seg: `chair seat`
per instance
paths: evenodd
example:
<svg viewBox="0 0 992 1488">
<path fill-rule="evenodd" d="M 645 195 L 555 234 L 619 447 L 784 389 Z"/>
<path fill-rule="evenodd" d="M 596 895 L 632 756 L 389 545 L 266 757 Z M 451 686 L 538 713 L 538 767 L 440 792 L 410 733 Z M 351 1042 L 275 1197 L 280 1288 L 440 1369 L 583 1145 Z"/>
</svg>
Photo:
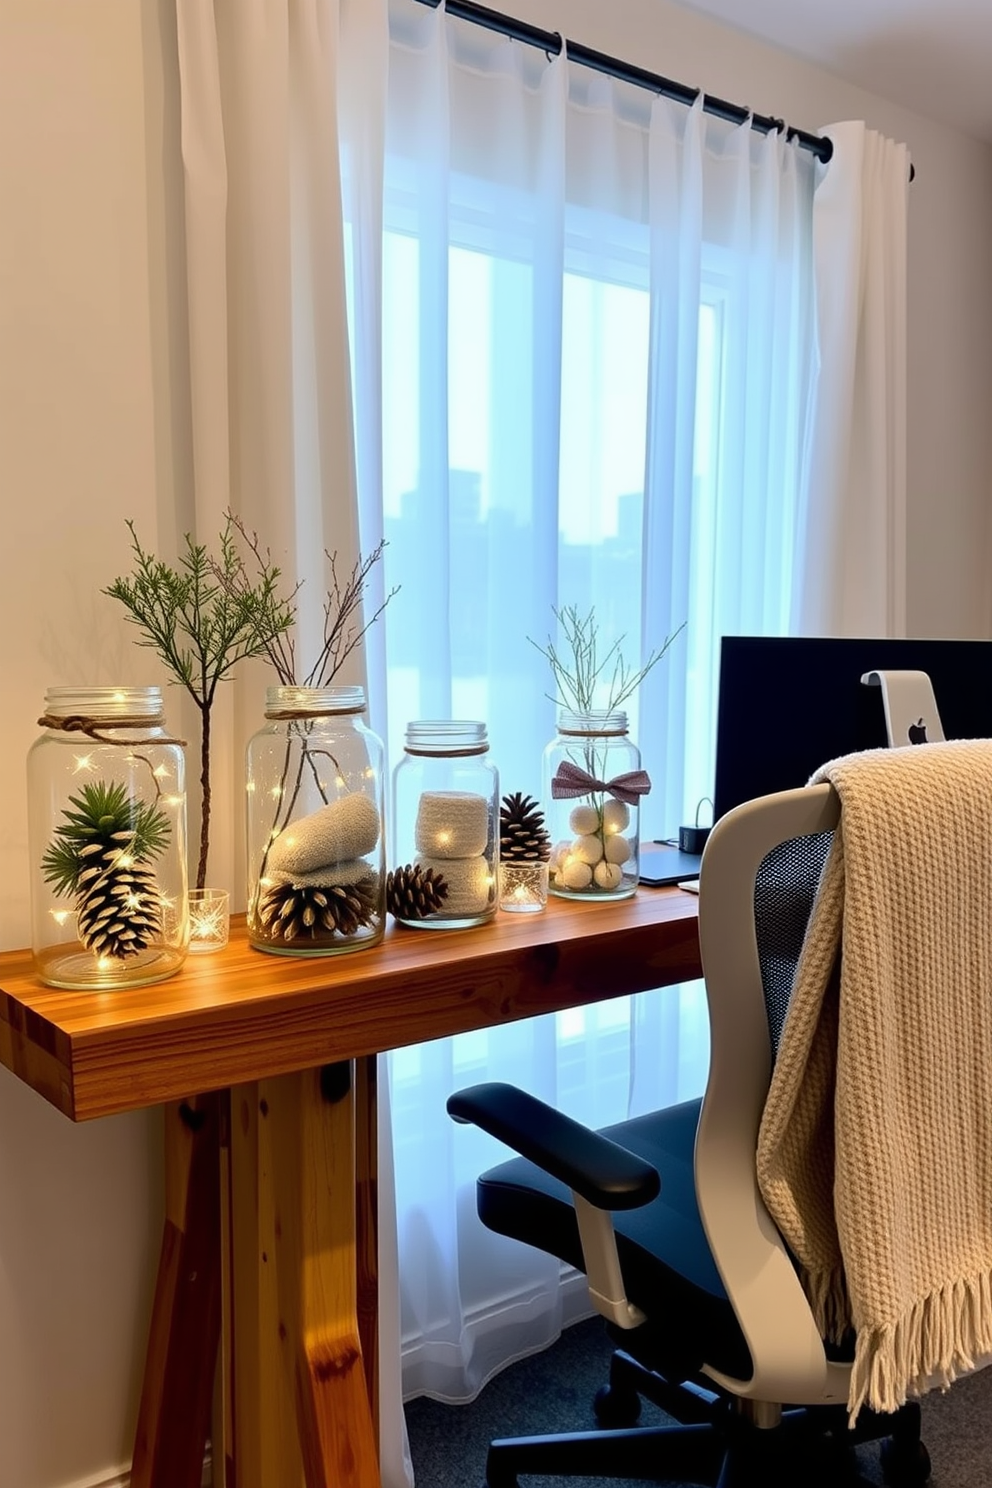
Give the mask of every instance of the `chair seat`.
<svg viewBox="0 0 992 1488">
<path fill-rule="evenodd" d="M 661 1195 L 642 1208 L 613 1213 L 617 1249 L 628 1299 L 649 1314 L 649 1321 L 622 1335 L 623 1347 L 647 1367 L 658 1370 L 670 1380 L 696 1378 L 704 1362 L 735 1378 L 747 1380 L 753 1370 L 748 1348 L 712 1257 L 696 1203 L 693 1163 L 694 1146 L 701 1101 L 697 1099 L 604 1128 L 604 1134 L 654 1165 L 661 1176 Z M 582 1250 L 569 1188 L 526 1159 L 515 1158 L 486 1171 L 477 1180 L 478 1216 L 488 1228 L 537 1247 L 582 1270 Z M 672 1357 L 673 1340 L 679 1340 L 679 1355 Z"/>
</svg>

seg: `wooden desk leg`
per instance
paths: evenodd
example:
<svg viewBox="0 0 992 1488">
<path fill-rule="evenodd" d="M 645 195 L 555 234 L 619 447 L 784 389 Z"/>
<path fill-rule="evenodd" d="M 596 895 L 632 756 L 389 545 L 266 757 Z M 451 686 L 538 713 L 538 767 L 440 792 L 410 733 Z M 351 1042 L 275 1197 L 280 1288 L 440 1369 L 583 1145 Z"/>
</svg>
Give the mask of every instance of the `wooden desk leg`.
<svg viewBox="0 0 992 1488">
<path fill-rule="evenodd" d="M 379 1437 L 378 1199 L 378 1130 L 377 1085 L 378 1056 L 372 1055 L 355 1062 L 356 1136 L 356 1211 L 358 1324 L 374 1430 L 377 1442 Z"/>
<path fill-rule="evenodd" d="M 208 1433 L 220 1326 L 219 1178 L 220 1096 L 213 1094 L 165 1107 L 166 1213 L 130 1478 L 131 1488 L 200 1488 Z"/>
<path fill-rule="evenodd" d="M 233 1431 L 233 1396 L 232 1373 L 233 1362 L 232 1239 L 231 1196 L 230 1091 L 224 1091 L 222 1101 L 222 1116 L 219 1158 L 219 1205 L 221 1317 L 217 1367 L 215 1375 L 211 1437 L 211 1488 L 237 1488 L 234 1466 Z"/>
<path fill-rule="evenodd" d="M 234 1250 L 234 1433 L 237 1488 L 361 1488 L 380 1488 L 376 1443 L 357 1318 L 355 1103 L 350 1064 L 342 1064 L 240 1087 L 232 1095 L 232 1211 Z"/>
</svg>

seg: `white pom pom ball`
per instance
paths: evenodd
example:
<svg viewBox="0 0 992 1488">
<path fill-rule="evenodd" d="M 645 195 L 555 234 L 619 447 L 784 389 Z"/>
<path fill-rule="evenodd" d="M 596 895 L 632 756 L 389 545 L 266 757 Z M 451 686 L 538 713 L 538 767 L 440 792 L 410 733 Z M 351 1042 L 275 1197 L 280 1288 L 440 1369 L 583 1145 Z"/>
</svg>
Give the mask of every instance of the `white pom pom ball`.
<svg viewBox="0 0 992 1488">
<path fill-rule="evenodd" d="M 621 832 L 628 826 L 630 819 L 630 812 L 626 804 L 621 801 L 611 799 L 605 803 L 603 810 L 603 825 L 606 832 L 610 834 Z"/>
<path fill-rule="evenodd" d="M 574 890 L 581 890 L 589 887 L 593 879 L 593 870 L 590 865 L 573 857 L 564 864 L 559 876 L 564 886 Z"/>
<path fill-rule="evenodd" d="M 586 864 L 593 865 L 600 861 L 603 857 L 603 844 L 598 836 L 590 835 L 578 837 L 572 845 L 570 851 L 571 856 Z"/>
<path fill-rule="evenodd" d="M 599 824 L 598 814 L 595 807 L 581 804 L 574 807 L 569 818 L 569 828 L 578 838 L 595 832 Z"/>
<path fill-rule="evenodd" d="M 621 867 L 617 864 L 609 862 L 604 860 L 597 864 L 594 870 L 594 879 L 597 886 L 604 890 L 613 890 L 619 886 L 623 876 Z"/>
<path fill-rule="evenodd" d="M 607 838 L 605 848 L 605 858 L 609 863 L 617 865 L 625 863 L 631 857 L 631 847 L 629 842 L 624 836 L 617 834 Z"/>
</svg>

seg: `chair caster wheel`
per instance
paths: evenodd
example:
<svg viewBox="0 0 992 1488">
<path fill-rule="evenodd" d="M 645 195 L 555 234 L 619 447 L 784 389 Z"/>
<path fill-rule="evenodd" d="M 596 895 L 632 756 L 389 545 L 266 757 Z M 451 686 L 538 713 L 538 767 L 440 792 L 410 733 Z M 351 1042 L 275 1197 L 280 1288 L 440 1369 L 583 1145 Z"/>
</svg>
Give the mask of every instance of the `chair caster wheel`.
<svg viewBox="0 0 992 1488">
<path fill-rule="evenodd" d="M 607 1385 L 600 1388 L 594 1398 L 593 1407 L 598 1423 L 603 1426 L 612 1428 L 630 1426 L 635 1424 L 641 1414 L 641 1401 L 636 1391 Z"/>
<path fill-rule="evenodd" d="M 926 1446 L 920 1441 L 908 1444 L 901 1443 L 889 1437 L 881 1443 L 880 1458 L 883 1480 L 892 1488 L 920 1488 L 929 1481 L 931 1474 L 931 1461 Z"/>
</svg>

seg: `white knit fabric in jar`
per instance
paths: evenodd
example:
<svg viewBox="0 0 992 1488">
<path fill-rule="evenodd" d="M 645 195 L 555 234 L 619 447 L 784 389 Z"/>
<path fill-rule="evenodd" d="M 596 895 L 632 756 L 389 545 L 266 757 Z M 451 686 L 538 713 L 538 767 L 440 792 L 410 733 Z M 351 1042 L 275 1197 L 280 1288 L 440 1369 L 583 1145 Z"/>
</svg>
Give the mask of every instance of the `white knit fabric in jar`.
<svg viewBox="0 0 992 1488">
<path fill-rule="evenodd" d="M 465 791 L 428 791 L 420 796 L 415 827 L 415 846 L 417 853 L 444 860 L 474 858 L 484 853 L 489 839 L 489 802 L 485 796 Z"/>
</svg>

